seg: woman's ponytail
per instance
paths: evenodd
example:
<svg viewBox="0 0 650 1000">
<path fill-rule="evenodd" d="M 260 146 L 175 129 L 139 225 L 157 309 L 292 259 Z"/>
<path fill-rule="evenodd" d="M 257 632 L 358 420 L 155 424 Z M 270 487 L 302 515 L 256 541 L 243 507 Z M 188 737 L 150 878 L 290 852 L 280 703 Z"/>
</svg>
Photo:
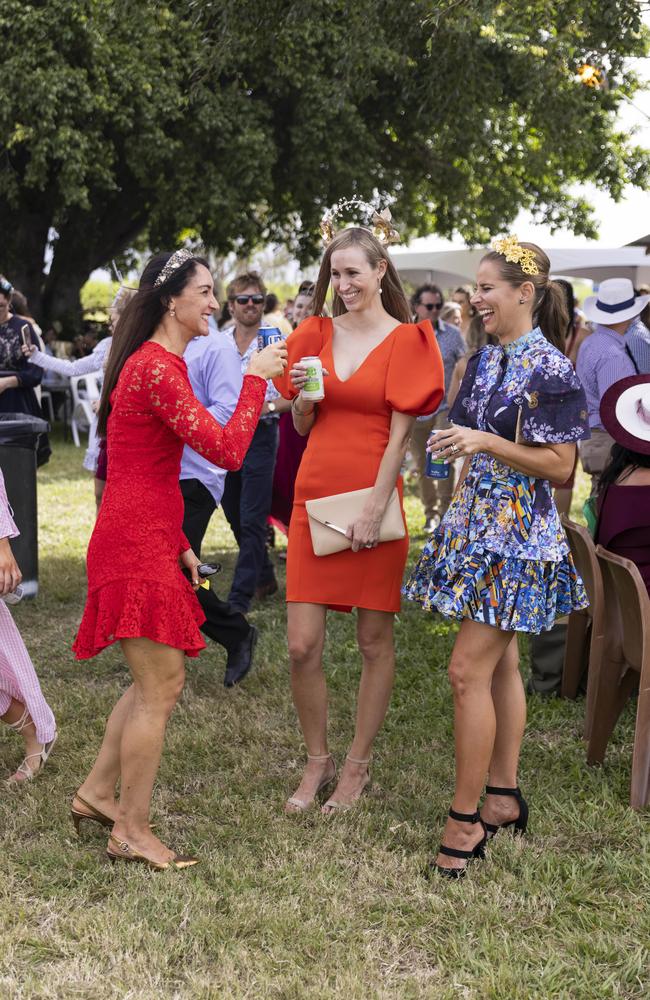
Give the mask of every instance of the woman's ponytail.
<svg viewBox="0 0 650 1000">
<path fill-rule="evenodd" d="M 560 285 L 555 281 L 549 280 L 548 284 L 541 291 L 542 293 L 538 301 L 534 315 L 535 321 L 551 344 L 564 353 L 565 349 L 566 332 L 568 328 L 569 320 L 566 303 L 566 296 Z"/>
</svg>

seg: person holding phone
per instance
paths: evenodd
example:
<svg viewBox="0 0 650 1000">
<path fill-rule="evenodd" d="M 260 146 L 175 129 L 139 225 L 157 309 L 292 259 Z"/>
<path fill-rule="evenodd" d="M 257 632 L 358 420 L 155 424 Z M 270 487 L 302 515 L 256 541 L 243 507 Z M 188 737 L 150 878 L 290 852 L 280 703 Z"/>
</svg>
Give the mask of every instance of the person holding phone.
<svg viewBox="0 0 650 1000">
<path fill-rule="evenodd" d="M 208 336 L 210 315 L 217 309 L 212 277 L 205 260 L 185 249 L 153 256 L 143 271 L 139 288 L 122 315 L 106 371 L 98 418 L 98 433 L 107 438 L 109 476 L 87 554 L 88 594 L 83 616 L 73 648 L 78 659 L 89 659 L 111 644 L 119 641 L 133 681 L 111 712 L 100 753 L 71 804 L 74 825 L 89 819 L 112 828 L 107 850 L 109 859 L 143 863 L 154 869 L 187 868 L 197 859 L 175 854 L 150 828 L 149 813 L 167 722 L 184 686 L 184 656 L 196 657 L 205 644 L 198 629 L 205 619 L 194 591 L 201 585 L 200 562 L 182 531 L 183 500 L 179 484 L 181 457 L 185 443 L 216 466 L 239 469 L 255 432 L 267 389 L 267 379 L 283 372 L 287 348 L 277 343 L 252 356 L 232 418 L 222 427 L 192 392 L 183 355 L 191 339 Z M 120 783 L 119 803 L 114 797 Z"/>
<path fill-rule="evenodd" d="M 38 340 L 31 324 L 11 311 L 11 298 L 13 287 L 7 279 L 0 275 L 0 413 L 23 413 L 38 417 L 42 416 L 41 408 L 34 389 L 40 384 L 43 374 L 42 369 L 28 362 L 23 353 L 23 346 L 38 348 Z M 46 435 L 41 435 L 37 452 L 37 461 L 39 465 L 45 464 L 51 452 Z"/>
<path fill-rule="evenodd" d="M 89 355 L 75 360 L 57 358 L 31 345 L 25 345 L 22 349 L 23 354 L 31 363 L 48 372 L 68 378 L 96 373 L 101 381 L 108 362 L 109 354 L 113 340 L 113 334 L 120 316 L 135 293 L 135 289 L 121 284 L 109 309 L 109 335 L 101 340 Z M 83 462 L 83 467 L 95 475 L 95 496 L 97 508 L 99 507 L 105 486 L 107 471 L 105 440 L 97 436 L 97 421 L 95 417 L 89 429 L 88 447 Z M 92 406 L 95 411 L 98 405 L 97 401 L 93 401 Z"/>
</svg>

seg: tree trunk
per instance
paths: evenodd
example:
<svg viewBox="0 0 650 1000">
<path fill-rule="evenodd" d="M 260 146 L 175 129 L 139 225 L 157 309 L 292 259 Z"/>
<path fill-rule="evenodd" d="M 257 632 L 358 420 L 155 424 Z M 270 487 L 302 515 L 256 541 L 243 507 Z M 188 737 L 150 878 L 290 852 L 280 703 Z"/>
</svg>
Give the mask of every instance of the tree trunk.
<svg viewBox="0 0 650 1000">
<path fill-rule="evenodd" d="M 92 214 L 79 210 L 72 210 L 61 228 L 55 244 L 51 269 L 45 280 L 43 296 L 43 312 L 47 322 L 60 321 L 65 331 L 78 331 L 82 325 L 81 288 L 94 269 L 104 266 L 130 246 L 145 227 L 147 212 L 140 189 L 129 198 L 123 189 L 119 195 L 102 206 L 94 205 Z"/>
<path fill-rule="evenodd" d="M 5 277 L 27 297 L 31 313 L 39 323 L 43 321 L 42 298 L 44 280 L 43 267 L 44 257 L 50 225 L 49 216 L 45 211 L 15 212 L 5 208 L 0 211 L 0 230 L 3 234 L 2 259 Z"/>
</svg>

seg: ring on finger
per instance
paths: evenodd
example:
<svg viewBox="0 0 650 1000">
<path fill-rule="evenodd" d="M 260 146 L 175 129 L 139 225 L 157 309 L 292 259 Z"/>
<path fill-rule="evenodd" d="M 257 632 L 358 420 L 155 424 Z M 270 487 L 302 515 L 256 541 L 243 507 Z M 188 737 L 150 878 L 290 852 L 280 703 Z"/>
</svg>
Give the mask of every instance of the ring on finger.
<svg viewBox="0 0 650 1000">
<path fill-rule="evenodd" d="M 455 443 L 452 443 L 449 447 L 450 452 L 454 455 L 458 453 L 459 449 Z"/>
</svg>

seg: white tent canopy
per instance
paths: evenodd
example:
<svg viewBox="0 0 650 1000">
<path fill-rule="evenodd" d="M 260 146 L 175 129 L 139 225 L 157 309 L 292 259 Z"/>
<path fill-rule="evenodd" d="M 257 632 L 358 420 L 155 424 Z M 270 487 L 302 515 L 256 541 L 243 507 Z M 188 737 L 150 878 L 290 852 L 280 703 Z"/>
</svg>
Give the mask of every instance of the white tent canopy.
<svg viewBox="0 0 650 1000">
<path fill-rule="evenodd" d="M 479 261 L 485 252 L 485 248 L 454 247 L 434 239 L 418 239 L 409 247 L 391 247 L 391 256 L 401 277 L 413 283 L 433 282 L 445 287 L 474 282 Z M 548 248 L 552 273 L 556 276 L 576 277 L 591 280 L 596 284 L 609 277 L 628 277 L 636 285 L 650 282 L 650 260 L 644 247 L 603 248 L 598 246 L 586 246 L 582 248 L 560 249 Z M 422 245 L 431 244 L 431 249 Z"/>
</svg>

